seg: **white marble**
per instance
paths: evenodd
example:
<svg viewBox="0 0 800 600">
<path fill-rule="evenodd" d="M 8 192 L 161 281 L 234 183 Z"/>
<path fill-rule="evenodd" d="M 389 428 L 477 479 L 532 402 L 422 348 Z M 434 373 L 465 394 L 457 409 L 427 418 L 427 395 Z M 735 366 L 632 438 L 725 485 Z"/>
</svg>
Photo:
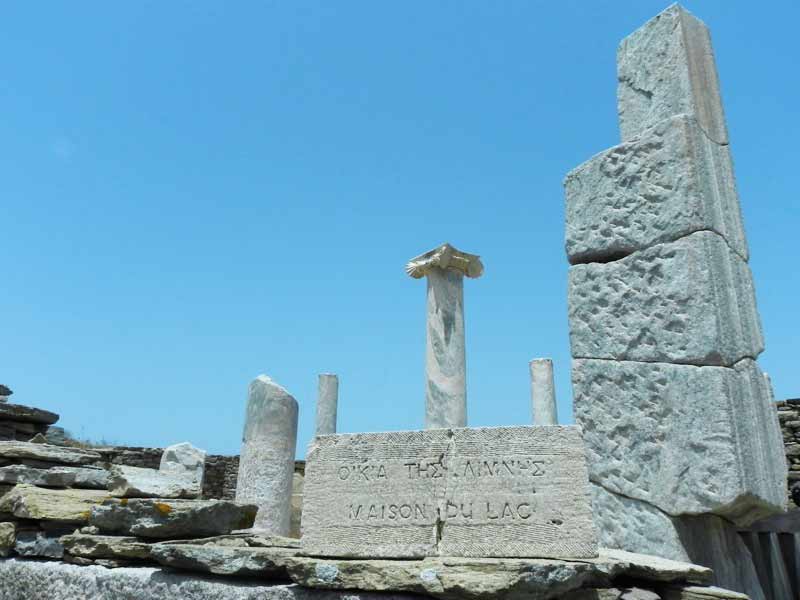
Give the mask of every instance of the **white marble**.
<svg viewBox="0 0 800 600">
<path fill-rule="evenodd" d="M 265 375 L 260 375 L 250 383 L 236 491 L 236 502 L 254 504 L 260 507 L 253 527 L 278 535 L 288 536 L 290 531 L 292 483 L 293 479 L 298 417 L 298 405 L 295 399 L 282 387 Z"/>
<path fill-rule="evenodd" d="M 319 375 L 317 407 L 316 408 L 316 435 L 323 435 L 336 433 L 337 429 L 338 396 L 339 384 L 338 375 L 326 373 Z"/>
<path fill-rule="evenodd" d="M 546 358 L 532 359 L 529 364 L 531 383 L 531 389 L 533 416 L 534 425 L 558 425 L 557 409 L 552 359 Z"/>
</svg>

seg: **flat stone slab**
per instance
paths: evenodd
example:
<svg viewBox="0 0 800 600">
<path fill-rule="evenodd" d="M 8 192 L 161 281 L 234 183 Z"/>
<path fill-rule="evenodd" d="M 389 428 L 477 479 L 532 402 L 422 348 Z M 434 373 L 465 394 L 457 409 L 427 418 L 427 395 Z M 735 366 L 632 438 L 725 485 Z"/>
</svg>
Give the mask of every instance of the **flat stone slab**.
<svg viewBox="0 0 800 600">
<path fill-rule="evenodd" d="M 729 148 L 710 141 L 695 120 L 687 115 L 680 115 L 660 122 L 629 141 L 602 152 L 569 173 L 564 181 L 566 196 L 566 251 L 571 264 L 605 261 L 623 256 L 655 244 L 672 241 L 701 230 L 711 230 L 722 236 L 741 257 L 747 260 L 748 254 Z"/>
<path fill-rule="evenodd" d="M 302 548 L 306 554 L 325 556 L 369 557 L 478 556 L 593 557 L 597 555 L 596 535 L 589 502 L 587 473 L 580 429 L 573 426 L 469 428 L 398 432 L 330 435 L 317 437 L 308 452 L 304 487 Z"/>
<path fill-rule="evenodd" d="M 750 270 L 746 262 L 732 250 L 720 235 L 702 230 L 673 242 L 655 245 L 613 262 L 581 264 L 570 267 L 568 301 L 572 355 L 577 358 L 592 358 L 701 365 L 730 366 L 745 358 L 755 358 L 764 350 L 764 344 Z"/>
<path fill-rule="evenodd" d="M 151 547 L 151 557 L 162 565 L 179 569 L 218 575 L 253 577 L 288 581 L 289 577 L 286 568 L 286 559 L 297 554 L 299 549 L 274 547 L 270 548 L 222 546 L 207 545 L 158 543 Z"/>
<path fill-rule="evenodd" d="M 601 360 L 574 359 L 572 369 L 575 419 L 583 427 L 590 479 L 619 494 L 648 502 L 670 515 L 714 513 L 745 526 L 756 520 L 786 510 L 786 466 L 780 429 L 764 376 L 754 360 L 743 360 L 733 368 Z"/>
<path fill-rule="evenodd" d="M 55 489 L 41 488 L 26 484 L 19 484 L 0 498 L 0 513 L 10 513 L 21 519 L 56 521 L 71 523 L 86 523 L 89 517 L 89 513 L 92 507 L 102 502 L 109 497 L 107 492 L 95 490 L 63 489 Z"/>
<path fill-rule="evenodd" d="M 27 459 L 51 463 L 70 465 L 84 465 L 101 460 L 101 455 L 93 451 L 70 447 L 14 441 L 0 441 L 0 458 L 15 459 Z"/>
<path fill-rule="evenodd" d="M 60 540 L 66 551 L 73 556 L 95 559 L 99 558 L 118 559 L 149 559 L 152 545 L 135 537 L 128 536 L 91 535 L 75 533 L 68 535 L 62 536 Z"/>
<path fill-rule="evenodd" d="M 108 479 L 108 488 L 111 495 L 116 497 L 135 498 L 152 498 L 191 499 L 198 498 L 202 492 L 202 479 L 197 479 L 195 473 L 186 471 L 176 472 L 129 466 L 115 465 L 110 468 Z"/>
<path fill-rule="evenodd" d="M 190 500 L 110 499 L 101 505 L 93 507 L 89 520 L 90 525 L 97 527 L 104 533 L 114 533 L 156 539 L 165 539 L 187 537 L 202 537 L 227 534 L 234 530 L 252 527 L 257 510 L 256 505 L 239 505 L 233 502 L 218 500 Z"/>
<path fill-rule="evenodd" d="M 58 421 L 59 415 L 48 411 L 22 405 L 6 403 L 0 403 L 0 420 L 6 420 L 51 425 Z"/>
<path fill-rule="evenodd" d="M 363 592 L 325 592 L 303 588 L 294 584 L 274 584 L 236 578 L 205 577 L 190 573 L 177 573 L 161 568 L 144 567 L 107 569 L 100 566 L 78 566 L 57 562 L 44 562 L 9 559 L 0 561 L 0 589 L 3 593 L 3 600 L 26 600 L 37 599 L 58 600 L 116 600 L 120 599 L 153 600 L 401 600 L 420 600 L 418 596 L 406 594 L 378 594 Z"/>
<path fill-rule="evenodd" d="M 629 553 L 601 551 L 598 558 L 579 561 L 564 561 L 544 559 L 519 559 L 430 557 L 419 560 L 363 560 L 298 557 L 287 559 L 287 567 L 292 580 L 307 587 L 335 590 L 355 589 L 379 592 L 391 591 L 424 594 L 447 600 L 481 600 L 499 598 L 530 598 L 538 600 L 569 597 L 566 593 L 585 587 L 607 587 L 617 577 L 640 577 L 646 574 L 648 581 L 704 583 L 710 581 L 711 573 L 709 569 L 695 565 Z"/>
<path fill-rule="evenodd" d="M 0 468 L 0 483 L 9 484 L 25 483 L 37 486 L 52 487 L 69 487 L 73 485 L 75 481 L 75 474 L 55 469 L 40 469 L 23 465 L 9 465 Z"/>
</svg>

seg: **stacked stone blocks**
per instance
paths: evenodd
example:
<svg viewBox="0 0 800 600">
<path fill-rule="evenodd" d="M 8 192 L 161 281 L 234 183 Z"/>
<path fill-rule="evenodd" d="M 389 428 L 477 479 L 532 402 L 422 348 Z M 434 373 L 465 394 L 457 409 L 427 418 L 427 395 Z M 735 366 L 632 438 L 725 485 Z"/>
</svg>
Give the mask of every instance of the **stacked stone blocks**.
<svg viewBox="0 0 800 600">
<path fill-rule="evenodd" d="M 622 143 L 592 158 L 566 175 L 566 249 L 569 262 L 569 309 L 575 415 L 584 430 L 591 481 L 595 484 L 595 510 L 603 545 L 709 564 L 717 562 L 708 549 L 717 546 L 730 557 L 730 577 L 717 573 L 729 586 L 763 598 L 751 580 L 752 568 L 730 522 L 741 527 L 786 507 L 786 465 L 770 385 L 755 361 L 765 345 L 756 302 L 709 33 L 704 24 L 675 4 L 621 42 L 618 54 L 618 104 Z M 705 543 L 687 532 L 705 530 Z"/>
</svg>

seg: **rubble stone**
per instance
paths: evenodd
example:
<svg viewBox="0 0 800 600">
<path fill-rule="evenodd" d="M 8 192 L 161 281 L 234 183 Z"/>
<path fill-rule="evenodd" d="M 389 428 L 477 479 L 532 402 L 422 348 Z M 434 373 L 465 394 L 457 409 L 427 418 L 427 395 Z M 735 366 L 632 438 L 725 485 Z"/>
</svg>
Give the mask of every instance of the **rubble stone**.
<svg viewBox="0 0 800 600">
<path fill-rule="evenodd" d="M 119 465 L 113 465 L 109 471 L 108 486 L 111 495 L 118 497 L 135 498 L 161 498 L 176 499 L 180 498 L 191 499 L 199 497 L 202 491 L 201 483 L 195 479 L 195 474 L 188 472 L 168 472 L 152 469 Z"/>
<path fill-rule="evenodd" d="M 26 484 L 19 484 L 0 499 L 0 513 L 4 512 L 13 514 L 16 518 L 38 520 L 47 520 L 72 523 L 84 523 L 88 520 L 90 509 L 109 497 L 107 492 L 94 490 L 62 489 L 54 489 L 42 488 Z"/>
</svg>

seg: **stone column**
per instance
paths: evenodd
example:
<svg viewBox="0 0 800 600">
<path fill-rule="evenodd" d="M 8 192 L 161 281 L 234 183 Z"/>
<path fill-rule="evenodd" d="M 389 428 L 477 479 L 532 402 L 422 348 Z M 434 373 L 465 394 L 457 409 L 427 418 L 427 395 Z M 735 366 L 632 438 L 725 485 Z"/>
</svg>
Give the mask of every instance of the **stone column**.
<svg viewBox="0 0 800 600">
<path fill-rule="evenodd" d="M 316 411 L 316 435 L 336 434 L 337 429 L 338 388 L 339 384 L 337 374 L 319 374 L 318 397 Z"/>
<path fill-rule="evenodd" d="M 553 372 L 553 361 L 548 358 L 532 359 L 529 364 L 531 380 L 531 390 L 534 425 L 558 425 L 557 408 Z"/>
<path fill-rule="evenodd" d="M 235 499 L 238 503 L 251 503 L 260 506 L 253 528 L 277 535 L 286 536 L 290 533 L 291 501 L 298 419 L 298 405 L 295 399 L 282 387 L 265 375 L 260 375 L 250 383 Z"/>
<path fill-rule="evenodd" d="M 483 274 L 483 266 L 478 256 L 460 252 L 447 243 L 411 260 L 406 267 L 407 273 L 414 278 L 427 277 L 426 392 L 426 410 L 425 429 L 465 427 L 467 423 L 466 390 L 466 369 L 463 300 L 463 276 L 476 278 Z"/>
</svg>

